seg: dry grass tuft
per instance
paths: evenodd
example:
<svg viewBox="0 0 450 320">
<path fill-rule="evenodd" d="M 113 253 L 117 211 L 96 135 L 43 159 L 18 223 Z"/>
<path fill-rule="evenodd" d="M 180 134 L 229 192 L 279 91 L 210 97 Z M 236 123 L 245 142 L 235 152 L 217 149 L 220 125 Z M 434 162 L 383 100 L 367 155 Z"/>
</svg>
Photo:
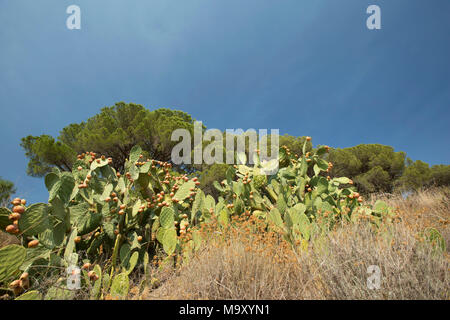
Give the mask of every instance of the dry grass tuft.
<svg viewBox="0 0 450 320">
<path fill-rule="evenodd" d="M 400 212 L 401 216 L 407 227 L 416 233 L 420 232 L 429 227 L 436 228 L 443 236 L 446 241 L 447 253 L 450 247 L 450 187 L 445 187 L 441 188 L 433 188 L 419 191 L 409 196 L 406 200 L 399 194 L 382 194 L 372 195 L 370 202 L 373 203 L 378 199 L 385 201 L 392 207 L 396 208 Z"/>
<path fill-rule="evenodd" d="M 399 209 L 403 221 L 390 225 L 385 225 L 376 232 L 368 222 L 345 225 L 326 235 L 312 239 L 307 250 L 300 250 L 296 252 L 276 234 L 260 230 L 253 220 L 239 223 L 237 227 L 224 231 L 221 236 L 213 236 L 191 261 L 169 277 L 165 276 L 166 280 L 161 287 L 154 290 L 147 289 L 140 299 L 349 299 L 448 299 L 450 284 L 450 265 L 447 252 L 436 251 L 432 246 L 416 234 L 429 226 L 436 227 L 448 240 L 449 198 L 445 190 L 435 190 L 418 193 L 405 200 L 397 196 L 380 196 L 391 205 Z M 369 265 L 377 265 L 381 271 L 381 279 L 380 290 L 371 290 L 367 287 L 368 269 Z"/>
</svg>

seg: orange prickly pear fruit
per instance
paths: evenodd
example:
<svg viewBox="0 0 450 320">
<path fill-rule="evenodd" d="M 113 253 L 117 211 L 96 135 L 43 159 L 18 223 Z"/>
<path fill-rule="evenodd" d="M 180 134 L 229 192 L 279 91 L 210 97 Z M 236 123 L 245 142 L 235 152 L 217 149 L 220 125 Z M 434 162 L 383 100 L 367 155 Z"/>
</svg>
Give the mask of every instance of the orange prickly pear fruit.
<svg viewBox="0 0 450 320">
<path fill-rule="evenodd" d="M 15 198 L 11 203 L 15 206 L 22 204 L 21 203 L 21 199 L 19 198 Z"/>
<path fill-rule="evenodd" d="M 38 246 L 39 244 L 39 240 L 33 240 L 28 243 L 28 248 L 34 248 Z"/>
<path fill-rule="evenodd" d="M 85 263 L 82 267 L 82 269 L 87 270 L 91 268 L 91 264 L 89 263 Z"/>
<path fill-rule="evenodd" d="M 20 294 L 23 290 L 21 286 L 21 284 L 22 284 L 20 280 L 16 280 L 12 282 L 11 282 L 9 286 L 9 288 L 13 290 L 14 294 L 15 295 L 16 295 Z"/>
<path fill-rule="evenodd" d="M 9 215 L 9 218 L 11 221 L 15 221 L 20 219 L 21 217 L 22 216 L 18 213 L 13 213 Z"/>
<path fill-rule="evenodd" d="M 23 214 L 25 210 L 25 208 L 23 206 L 19 205 L 18 206 L 14 206 L 13 208 L 13 212 L 16 213 Z"/>
<path fill-rule="evenodd" d="M 12 234 L 16 234 L 20 231 L 19 230 L 17 226 L 13 224 L 14 225 L 8 225 L 5 230 L 7 230 L 5 231 Z"/>
<path fill-rule="evenodd" d="M 99 279 L 99 277 L 94 271 L 90 271 L 89 273 L 88 271 L 88 276 L 90 279 L 91 280 L 95 281 Z"/>
</svg>

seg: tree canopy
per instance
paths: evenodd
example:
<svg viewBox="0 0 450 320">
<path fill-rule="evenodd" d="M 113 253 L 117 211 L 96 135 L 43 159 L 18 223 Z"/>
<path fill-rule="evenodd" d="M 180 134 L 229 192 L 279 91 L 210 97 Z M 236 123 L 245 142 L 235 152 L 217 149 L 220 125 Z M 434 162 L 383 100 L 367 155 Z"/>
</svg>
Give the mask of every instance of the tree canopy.
<svg viewBox="0 0 450 320">
<path fill-rule="evenodd" d="M 332 176 L 346 176 L 352 178 L 360 191 L 364 193 L 381 192 L 392 192 L 394 188 L 394 181 L 401 176 L 405 167 L 405 160 L 406 154 L 403 152 L 395 152 L 392 147 L 379 144 L 364 144 L 353 147 L 332 150 L 329 155 L 329 159 L 333 164 L 333 168 L 331 172 Z"/>
<path fill-rule="evenodd" d="M 120 102 L 112 106 L 102 108 L 99 113 L 83 122 L 70 124 L 61 130 L 59 136 L 55 138 L 49 135 L 23 137 L 21 144 L 28 159 L 27 174 L 41 178 L 55 167 L 63 171 L 71 171 L 78 154 L 92 151 L 113 159 L 113 166 L 118 170 L 123 170 L 126 158 L 133 146 L 138 145 L 142 148 L 146 157 L 171 163 L 172 148 L 180 142 L 171 140 L 172 132 L 176 129 L 187 129 L 194 136 L 194 119 L 188 114 L 182 111 L 166 109 L 149 110 L 139 104 Z M 326 159 L 334 164 L 329 174 L 334 177 L 346 176 L 351 178 L 362 193 L 383 192 L 392 192 L 396 189 L 409 190 L 434 185 L 438 186 L 450 185 L 450 165 L 436 165 L 431 167 L 422 161 L 405 160 L 406 156 L 405 152 L 396 152 L 392 147 L 379 144 L 362 144 L 354 147 L 331 149 Z M 216 196 L 212 181 L 224 179 L 228 165 L 223 164 L 174 166 L 174 169 L 190 173 L 196 172 L 206 192 Z M 290 153 L 301 157 L 305 137 L 297 137 L 285 134 L 279 137 L 279 146 L 286 146 Z M 225 145 L 226 141 L 225 132 L 221 132 L 224 144 L 216 151 L 226 153 Z M 250 143 L 246 140 L 245 152 L 250 160 Z M 307 142 L 307 153 L 313 149 L 311 142 Z M 214 141 L 202 141 L 203 148 Z M 191 153 L 194 149 L 194 139 L 191 139 Z M 272 138 L 269 134 L 269 151 Z M 234 135 L 235 143 L 239 135 Z M 202 126 L 203 133 L 207 127 Z"/>
<path fill-rule="evenodd" d="M 396 186 L 401 190 L 417 190 L 425 187 L 438 186 L 450 186 L 450 165 L 435 165 L 431 167 L 426 163 L 422 161 L 418 160 L 413 162 L 412 160 L 408 158 L 406 167 L 402 176 L 396 182 Z"/>
<path fill-rule="evenodd" d="M 28 136 L 22 139 L 21 145 L 24 149 L 29 160 L 27 171 L 29 175 L 38 177 L 43 176 L 50 171 L 53 166 L 65 171 L 71 170 L 77 154 L 93 151 L 113 158 L 113 164 L 116 169 L 122 169 L 127 156 L 134 145 L 140 145 L 148 157 L 169 162 L 172 148 L 177 142 L 171 142 L 171 134 L 173 130 L 182 128 L 193 132 L 193 120 L 190 115 L 181 111 L 166 109 L 159 109 L 151 111 L 138 104 L 120 102 L 111 107 L 102 108 L 100 113 L 90 118 L 86 122 L 71 124 L 62 129 L 57 139 L 48 135 L 34 136 Z"/>
<path fill-rule="evenodd" d="M 12 195 L 16 192 L 13 182 L 6 180 L 5 180 L 0 177 L 0 205 L 3 206 L 8 206 Z"/>
</svg>

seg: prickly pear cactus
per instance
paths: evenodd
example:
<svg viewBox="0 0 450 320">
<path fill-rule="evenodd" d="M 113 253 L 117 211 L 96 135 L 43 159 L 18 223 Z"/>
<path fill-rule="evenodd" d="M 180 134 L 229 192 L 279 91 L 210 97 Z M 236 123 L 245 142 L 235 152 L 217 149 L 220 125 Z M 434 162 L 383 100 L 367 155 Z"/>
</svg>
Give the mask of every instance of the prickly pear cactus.
<svg viewBox="0 0 450 320">
<path fill-rule="evenodd" d="M 37 203 L 28 207 L 19 221 L 19 228 L 24 235 L 30 236 L 37 235 L 47 230 L 50 226 L 49 222 L 48 205 L 43 203 Z"/>
<path fill-rule="evenodd" d="M 227 173 L 227 179 L 214 185 L 221 194 L 228 210 L 231 215 L 241 215 L 250 213 L 254 216 L 264 220 L 284 235 L 285 239 L 294 244 L 303 244 L 309 240 L 315 230 L 325 231 L 330 229 L 341 220 L 351 221 L 353 213 L 359 210 L 362 205 L 363 199 L 352 185 L 352 181 L 345 177 L 330 178 L 329 173 L 333 165 L 324 159 L 330 147 L 322 146 L 307 152 L 310 139 L 308 137 L 304 143 L 302 156 L 294 155 L 285 147 L 280 148 L 279 157 L 276 161 L 261 162 L 256 154 L 253 168 L 241 164 L 229 169 Z M 371 216 L 391 214 L 390 209 L 379 206 L 373 209 L 367 208 Z M 278 170 L 272 170 L 277 167 L 281 168 Z"/>
<path fill-rule="evenodd" d="M 376 225 L 396 219 L 396 213 L 383 202 L 377 202 L 373 207 L 366 205 L 348 177 L 329 177 L 333 164 L 326 161 L 327 145 L 311 149 L 310 139 L 306 138 L 301 156 L 292 154 L 287 147 L 280 148 L 279 158 L 261 162 L 258 153 L 254 154 L 254 166 L 246 166 L 246 156 L 242 152 L 236 155 L 240 165 L 228 167 L 225 181 L 213 182 L 221 196 L 216 200 L 199 189 L 200 182 L 194 177 L 174 171 L 170 163 L 147 159 L 139 146 L 133 147 L 121 173 L 111 166 L 113 159 L 90 152 L 79 154 L 70 173 L 55 169 L 44 178 L 49 194 L 48 203 L 38 203 L 27 206 L 24 199 L 14 198 L 12 211 L 7 208 L 0 208 L 0 230 L 17 236 L 23 245 L 13 245 L 0 249 L 0 285 L 11 280 L 20 272 L 28 270 L 31 266 L 56 270 L 76 265 L 82 260 L 95 261 L 99 256 L 108 257 L 110 262 L 103 271 L 97 263 L 92 270 L 89 262 L 83 266 L 84 284 L 90 291 L 92 299 L 104 298 L 125 299 L 129 291 L 129 276 L 143 265 L 145 273 L 151 278 L 147 267 L 155 254 L 165 254 L 160 266 L 173 266 L 181 259 L 188 262 L 193 254 L 202 247 L 203 239 L 200 225 L 210 222 L 222 230 L 232 224 L 236 216 L 252 216 L 265 224 L 266 228 L 277 232 L 292 245 L 307 250 L 309 240 L 317 233 L 324 234 L 338 223 L 355 221 L 361 217 L 368 217 Z M 64 278 L 60 278 L 43 296 L 33 290 L 20 296 L 23 291 L 15 280 L 12 290 L 17 299 L 72 299 L 76 292 L 63 288 Z M 442 240 L 436 232 L 428 230 L 426 234 L 429 240 L 442 247 Z M 159 281 L 153 278 L 149 285 L 155 286 Z"/>
<path fill-rule="evenodd" d="M 10 245 L 0 249 L 0 283 L 8 280 L 18 272 L 20 267 L 23 263 L 26 257 L 26 250 L 24 247 L 17 245 Z"/>
</svg>

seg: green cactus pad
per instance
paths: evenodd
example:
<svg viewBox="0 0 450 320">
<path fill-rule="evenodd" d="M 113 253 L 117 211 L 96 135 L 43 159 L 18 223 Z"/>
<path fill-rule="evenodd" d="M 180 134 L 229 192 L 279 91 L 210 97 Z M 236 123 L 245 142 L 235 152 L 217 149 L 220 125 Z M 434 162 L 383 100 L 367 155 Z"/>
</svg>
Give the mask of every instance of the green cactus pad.
<svg viewBox="0 0 450 320">
<path fill-rule="evenodd" d="M 211 209 L 215 210 L 215 202 L 214 198 L 210 195 L 208 195 L 207 197 L 206 195 L 205 202 L 205 206 L 207 210 Z"/>
<path fill-rule="evenodd" d="M 175 251 L 177 243 L 177 234 L 174 228 L 165 231 L 164 234 L 162 241 L 163 247 L 166 254 L 171 255 Z"/>
<path fill-rule="evenodd" d="M 57 196 L 66 203 L 68 203 L 70 199 L 75 186 L 75 181 L 71 173 L 65 172 L 60 175 L 59 180 L 52 180 L 51 188 L 49 191 L 49 203 Z"/>
<path fill-rule="evenodd" d="M 4 281 L 13 275 L 17 272 L 24 261 L 26 256 L 26 250 L 24 247 L 17 245 L 10 245 L 0 249 L 0 282 Z"/>
<path fill-rule="evenodd" d="M 125 273 L 120 273 L 114 277 L 111 286 L 110 293 L 113 298 L 122 299 L 126 299 L 129 291 L 129 285 L 130 287 L 128 275 Z"/>
<path fill-rule="evenodd" d="M 74 228 L 71 233 L 67 240 L 66 247 L 64 253 L 64 259 L 68 262 L 70 262 L 70 260 L 75 248 L 75 241 L 74 241 L 77 236 L 77 228 Z"/>
<path fill-rule="evenodd" d="M 111 193 L 112 193 L 113 189 L 113 185 L 110 183 L 109 183 L 104 187 L 102 195 L 100 196 L 100 200 L 103 201 L 107 198 L 109 198 Z"/>
<path fill-rule="evenodd" d="M 269 221 L 270 221 L 279 228 L 283 229 L 283 221 L 280 213 L 278 209 L 276 208 L 274 208 L 269 212 L 268 217 Z"/>
<path fill-rule="evenodd" d="M 195 183 L 192 181 L 188 181 L 190 182 L 183 183 L 179 188 L 177 192 L 175 193 L 174 198 L 175 198 L 180 201 L 184 200 L 185 199 L 189 196 L 191 192 L 190 189 L 195 188 Z"/>
<path fill-rule="evenodd" d="M 201 211 L 205 206 L 205 195 L 203 191 L 201 190 L 199 190 L 196 195 L 195 199 L 192 205 L 191 215 L 192 219 L 193 220 L 198 212 L 202 212 Z"/>
<path fill-rule="evenodd" d="M 213 185 L 219 192 L 224 192 L 225 190 L 226 189 L 222 187 L 219 182 L 215 181 L 214 180 Z"/>
<path fill-rule="evenodd" d="M 174 226 L 174 212 L 172 208 L 168 207 L 163 207 L 161 211 L 160 218 L 159 220 L 162 227 L 165 228 L 170 228 Z"/>
<path fill-rule="evenodd" d="M 46 175 L 44 181 L 45 179 L 45 184 L 48 191 L 50 192 L 55 184 L 59 181 L 59 176 L 58 174 L 54 172 L 51 172 Z"/>
<path fill-rule="evenodd" d="M 102 219 L 102 214 L 97 212 L 93 212 L 89 210 L 91 208 L 89 204 L 84 202 L 75 206 L 70 207 L 70 218 L 72 225 L 77 227 L 79 235 L 83 235 L 88 233 L 94 230 L 99 227 Z"/>
<path fill-rule="evenodd" d="M 120 261 L 123 266 L 125 266 L 128 264 L 131 254 L 131 247 L 128 243 L 124 243 L 120 248 L 120 254 L 119 252 Z"/>
<path fill-rule="evenodd" d="M 99 277 L 94 283 L 92 287 L 90 296 L 91 300 L 96 300 L 100 298 L 102 283 L 102 272 L 101 268 L 97 263 L 94 268 L 93 270 L 98 277 Z"/>
<path fill-rule="evenodd" d="M 25 235 L 29 236 L 36 235 L 47 230 L 50 226 L 48 214 L 49 208 L 47 204 L 41 203 L 33 204 L 27 208 L 19 221 L 19 228 L 21 232 Z"/>
<path fill-rule="evenodd" d="M 17 300 L 40 300 L 42 299 L 42 295 L 37 291 L 29 291 L 25 293 L 14 299 Z"/>
<path fill-rule="evenodd" d="M 140 156 L 142 153 L 143 152 L 140 146 L 136 145 L 137 146 L 133 146 L 133 147 L 130 151 L 130 156 L 129 161 L 132 165 L 133 164 L 139 160 Z"/>
<path fill-rule="evenodd" d="M 128 264 L 125 268 L 125 272 L 128 276 L 133 271 L 136 266 L 138 262 L 139 257 L 139 253 L 138 251 L 134 251 L 129 259 Z"/>
<path fill-rule="evenodd" d="M 338 183 L 339 184 L 349 184 L 351 180 L 349 178 L 345 177 L 337 177 L 339 178 L 334 178 L 333 181 Z"/>
<path fill-rule="evenodd" d="M 64 240 L 65 232 L 65 226 L 63 222 L 55 222 L 52 228 L 50 228 L 46 230 L 38 235 L 38 238 L 41 244 L 49 248 L 53 248 L 58 246 L 61 245 Z"/>
<path fill-rule="evenodd" d="M 218 222 L 223 226 L 227 226 L 229 223 L 229 217 L 228 210 L 224 209 L 219 213 L 218 220 Z"/>
<path fill-rule="evenodd" d="M 49 259 L 51 254 L 51 250 L 43 246 L 38 246 L 38 247 L 26 249 L 26 258 L 22 265 L 21 266 L 21 270 L 25 270 L 36 261 L 42 259 Z"/>
<path fill-rule="evenodd" d="M 156 239 L 161 243 L 163 243 L 164 236 L 165 232 L 169 229 L 161 228 L 163 227 L 159 228 L 158 228 L 156 232 Z"/>
<path fill-rule="evenodd" d="M 71 300 L 73 299 L 75 295 L 75 291 L 74 290 L 70 290 L 64 287 L 65 286 L 61 283 L 58 284 L 50 288 L 45 296 L 44 300 Z"/>
</svg>

